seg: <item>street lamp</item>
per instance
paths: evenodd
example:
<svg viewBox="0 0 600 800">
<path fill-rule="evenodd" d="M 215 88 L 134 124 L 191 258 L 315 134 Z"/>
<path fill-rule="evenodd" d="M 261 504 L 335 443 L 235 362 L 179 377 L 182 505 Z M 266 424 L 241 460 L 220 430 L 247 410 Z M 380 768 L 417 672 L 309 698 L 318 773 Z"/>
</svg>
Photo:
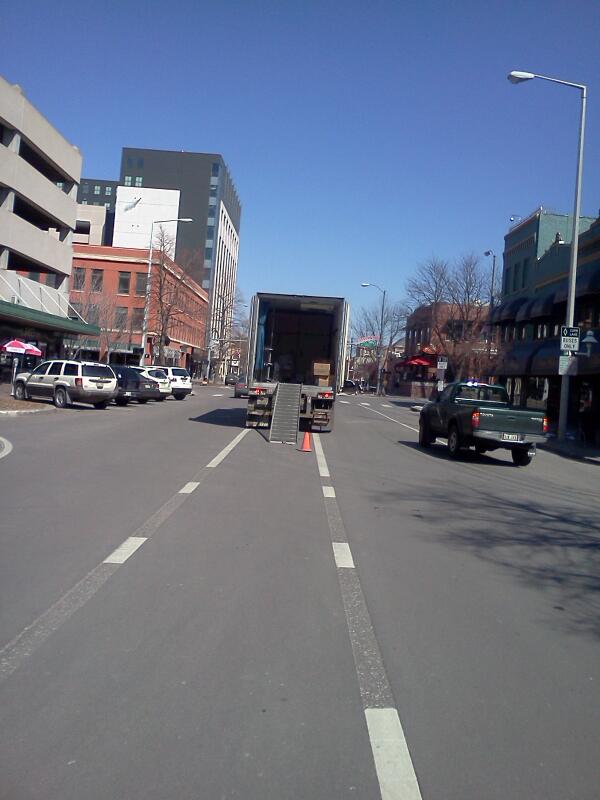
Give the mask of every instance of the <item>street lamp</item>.
<svg viewBox="0 0 600 800">
<path fill-rule="evenodd" d="M 495 279 L 496 263 L 496 255 L 493 250 L 486 250 L 483 255 L 487 257 L 492 257 L 492 270 L 490 296 L 489 317 L 488 344 L 488 350 L 487 354 L 488 360 L 488 371 L 490 365 L 491 343 L 493 328 L 493 324 L 492 317 L 494 306 Z"/>
<path fill-rule="evenodd" d="M 151 230 L 147 271 L 147 278 L 145 295 L 144 308 L 142 331 L 142 351 L 139 366 L 144 367 L 146 345 L 148 322 L 149 306 L 151 283 L 152 257 L 153 253 L 153 229 L 155 224 L 164 224 L 173 222 L 190 223 L 194 220 L 190 218 L 178 218 L 176 219 L 153 220 L 151 224 Z"/>
<path fill-rule="evenodd" d="M 383 341 L 384 314 L 385 310 L 386 290 L 383 289 L 376 284 L 367 282 L 362 282 L 361 284 L 362 288 L 373 287 L 379 290 L 382 295 L 381 313 L 377 361 L 377 388 L 376 392 L 379 397 L 382 393 L 382 368 L 381 361 L 382 357 Z"/>
<path fill-rule="evenodd" d="M 565 324 L 569 327 L 573 327 L 576 284 L 576 275 L 577 265 L 582 176 L 587 90 L 586 85 L 579 84 L 528 72 L 512 71 L 507 77 L 510 82 L 519 83 L 536 78 L 578 89 L 581 96 L 581 103 L 576 178 L 570 259 L 566 320 Z M 561 385 L 558 432 L 558 440 L 564 440 L 566 435 L 569 399 L 570 375 L 563 375 Z"/>
</svg>

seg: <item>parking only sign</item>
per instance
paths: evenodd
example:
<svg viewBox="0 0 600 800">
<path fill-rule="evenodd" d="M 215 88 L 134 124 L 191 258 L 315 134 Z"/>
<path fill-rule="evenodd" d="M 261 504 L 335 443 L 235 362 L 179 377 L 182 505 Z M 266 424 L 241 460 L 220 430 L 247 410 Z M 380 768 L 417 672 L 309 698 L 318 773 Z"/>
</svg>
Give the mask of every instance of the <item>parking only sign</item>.
<svg viewBox="0 0 600 800">
<path fill-rule="evenodd" d="M 580 327 L 575 327 L 561 326 L 560 351 L 579 351 L 580 335 Z"/>
</svg>

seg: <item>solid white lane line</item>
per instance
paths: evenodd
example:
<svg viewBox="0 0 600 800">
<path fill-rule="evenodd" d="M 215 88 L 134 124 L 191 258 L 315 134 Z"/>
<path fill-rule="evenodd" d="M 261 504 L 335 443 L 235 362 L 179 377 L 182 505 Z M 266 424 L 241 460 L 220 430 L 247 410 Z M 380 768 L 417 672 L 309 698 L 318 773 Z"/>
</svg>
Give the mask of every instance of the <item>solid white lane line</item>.
<svg viewBox="0 0 600 800">
<path fill-rule="evenodd" d="M 422 797 L 398 713 L 395 708 L 365 708 L 365 714 L 382 800 L 421 800 Z"/>
<path fill-rule="evenodd" d="M 190 494 L 200 485 L 199 482 L 188 482 L 179 490 L 178 494 Z"/>
<path fill-rule="evenodd" d="M 148 539 L 145 537 L 129 537 L 109 556 L 105 559 L 103 563 L 116 564 L 122 564 Z"/>
<path fill-rule="evenodd" d="M 378 414 L 395 423 L 411 430 L 417 433 L 419 432 L 418 428 L 409 425 L 399 421 L 377 410 L 372 408 L 366 409 L 374 413 Z"/>
<path fill-rule="evenodd" d="M 336 497 L 335 490 L 333 486 L 322 486 L 323 493 L 324 497 L 329 498 L 334 498 Z"/>
<path fill-rule="evenodd" d="M 330 473 L 327 464 L 324 454 L 319 434 L 315 433 L 313 436 L 315 447 L 315 453 L 320 477 L 330 477 Z"/>
<path fill-rule="evenodd" d="M 248 433 L 250 429 L 246 428 L 239 433 L 221 452 L 206 465 L 206 468 L 214 468 L 218 466 L 237 445 L 244 437 Z"/>
<path fill-rule="evenodd" d="M 5 457 L 9 455 L 13 450 L 13 446 L 11 442 L 4 437 L 0 437 L 0 441 L 2 444 L 2 448 L 0 451 L 0 459 Z"/>
<path fill-rule="evenodd" d="M 355 566 L 349 544 L 345 542 L 332 542 L 333 549 L 336 565 L 339 568 L 350 568 L 354 570 Z"/>
</svg>

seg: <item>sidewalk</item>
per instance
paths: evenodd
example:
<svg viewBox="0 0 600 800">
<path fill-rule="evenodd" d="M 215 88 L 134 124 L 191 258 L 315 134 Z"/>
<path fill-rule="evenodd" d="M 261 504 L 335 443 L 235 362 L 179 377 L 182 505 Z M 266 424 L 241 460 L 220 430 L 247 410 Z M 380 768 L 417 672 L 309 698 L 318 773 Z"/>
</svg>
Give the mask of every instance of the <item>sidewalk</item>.
<svg viewBox="0 0 600 800">
<path fill-rule="evenodd" d="M 596 446 L 585 446 L 573 440 L 568 439 L 562 442 L 558 441 L 555 437 L 551 437 L 543 444 L 538 446 L 542 449 L 549 451 L 566 458 L 580 460 L 600 466 L 600 447 Z"/>
</svg>

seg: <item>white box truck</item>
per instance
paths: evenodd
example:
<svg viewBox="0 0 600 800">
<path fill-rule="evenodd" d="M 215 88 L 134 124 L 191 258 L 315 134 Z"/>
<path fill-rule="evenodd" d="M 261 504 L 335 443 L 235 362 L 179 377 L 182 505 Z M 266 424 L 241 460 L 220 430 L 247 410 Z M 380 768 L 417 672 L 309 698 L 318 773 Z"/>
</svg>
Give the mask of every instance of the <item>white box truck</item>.
<svg viewBox="0 0 600 800">
<path fill-rule="evenodd" d="M 295 440 L 300 420 L 307 420 L 309 428 L 331 429 L 333 425 L 333 410 L 336 393 L 343 387 L 349 322 L 349 305 L 343 298 L 300 295 L 258 293 L 253 297 L 251 305 L 247 369 L 248 397 L 247 426 L 269 428 L 271 441 L 282 441 L 290 443 Z"/>
</svg>

